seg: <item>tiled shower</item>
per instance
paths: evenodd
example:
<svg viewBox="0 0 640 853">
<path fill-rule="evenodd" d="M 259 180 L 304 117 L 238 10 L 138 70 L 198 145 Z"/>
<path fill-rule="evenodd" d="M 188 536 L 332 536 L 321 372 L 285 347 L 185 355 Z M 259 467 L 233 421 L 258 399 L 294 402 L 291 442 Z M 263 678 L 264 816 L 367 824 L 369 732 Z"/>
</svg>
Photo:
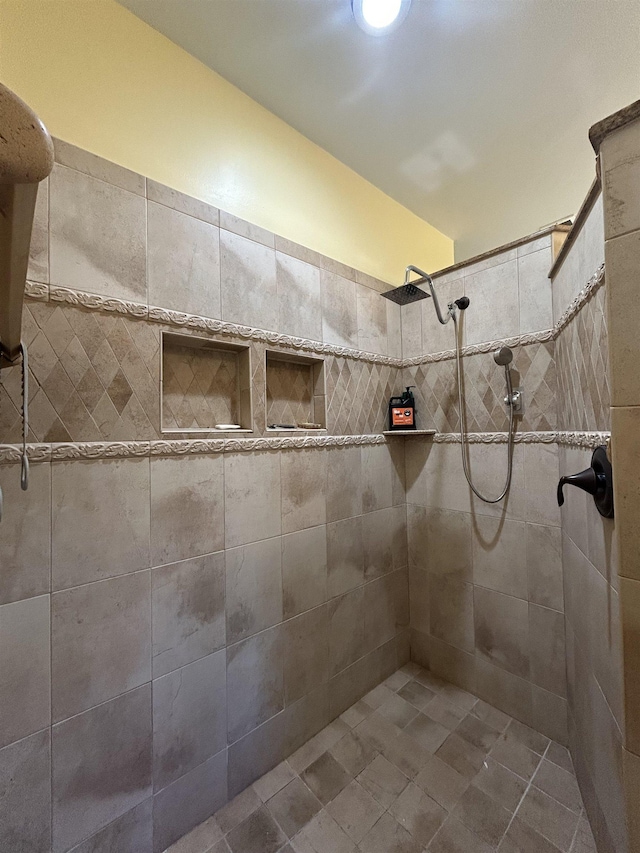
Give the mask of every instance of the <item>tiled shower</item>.
<svg viewBox="0 0 640 853">
<path fill-rule="evenodd" d="M 518 424 L 512 489 L 506 502 L 492 507 L 471 497 L 462 473 L 452 328 L 438 326 L 429 300 L 401 308 L 379 297 L 387 284 L 58 140 L 56 166 L 38 195 L 23 330 L 30 356 L 30 489 L 23 494 L 19 483 L 20 378 L 15 367 L 0 372 L 0 482 L 5 498 L 0 540 L 0 850 L 50 853 L 160 853 L 237 797 L 255 797 L 261 778 L 317 737 L 363 720 L 382 704 L 381 683 L 409 704 L 422 694 L 410 682 L 477 702 L 489 727 L 521 726 L 533 752 L 569 746 L 599 852 L 629 850 L 625 811 L 637 759 L 626 738 L 623 649 L 614 522 L 600 517 L 586 496 L 573 490 L 561 512 L 554 499 L 558 476 L 587 467 L 592 448 L 610 435 L 611 388 L 604 261 L 608 190 L 592 189 L 572 231 L 560 224 L 433 277 L 443 303 L 466 294 L 472 300 L 462 331 L 472 476 L 486 489 L 497 489 L 506 463 L 504 374 L 490 356 L 499 340 L 514 348 L 513 383 L 524 388 L 525 412 Z M 435 437 L 385 437 L 388 399 L 406 385 L 414 385 L 420 427 L 436 430 Z M 550 850 L 589 850 L 588 829 L 579 834 L 580 802 L 569 842 Z M 218 422 L 239 423 L 237 432 L 211 429 Z M 285 428 L 308 420 L 316 429 Z"/>
</svg>

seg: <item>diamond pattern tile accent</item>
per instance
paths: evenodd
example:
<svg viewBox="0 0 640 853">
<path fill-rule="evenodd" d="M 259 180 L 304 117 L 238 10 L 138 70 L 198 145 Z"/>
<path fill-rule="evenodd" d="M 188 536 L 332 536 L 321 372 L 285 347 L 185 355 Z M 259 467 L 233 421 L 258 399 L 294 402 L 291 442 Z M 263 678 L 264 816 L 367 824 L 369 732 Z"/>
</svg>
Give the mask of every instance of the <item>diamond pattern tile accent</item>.
<svg viewBox="0 0 640 853">
<path fill-rule="evenodd" d="M 558 397 L 559 403 L 559 428 L 565 430 L 610 430 L 610 381 L 606 314 L 605 285 L 595 292 L 578 313 L 561 332 L 556 343 L 559 377 Z"/>
<path fill-rule="evenodd" d="M 27 302 L 24 309 L 23 334 L 29 348 L 30 386 L 30 440 L 48 442 L 116 440 L 146 440 L 159 437 L 159 328 L 127 318 L 49 303 Z M 20 368 L 4 369 L 0 375 L 0 441 L 10 443 L 18 442 L 21 436 L 20 403 Z"/>
<path fill-rule="evenodd" d="M 387 428 L 388 403 L 391 396 L 400 392 L 402 388 L 401 372 L 399 368 L 330 356 L 326 362 L 326 382 L 328 431 L 335 434 L 354 434 L 375 433 Z"/>
<path fill-rule="evenodd" d="M 163 429 L 179 430 L 200 429 L 213 429 L 217 423 L 238 423 L 239 379 L 237 357 L 233 352 L 168 344 L 165 340 L 165 349 L 163 355 Z"/>
<path fill-rule="evenodd" d="M 545 431 L 556 429 L 556 368 L 554 356 L 554 343 L 548 342 L 515 348 L 512 375 L 514 386 L 522 385 L 525 390 L 525 414 L 518 424 L 521 430 Z M 508 427 L 508 413 L 504 403 L 505 389 L 504 369 L 495 363 L 491 354 L 464 356 L 462 363 L 466 408 L 467 430 L 479 432 L 505 431 Z M 403 385 L 414 385 L 419 425 L 443 432 L 451 432 L 459 430 L 459 417 L 455 359 L 404 368 Z"/>
<path fill-rule="evenodd" d="M 312 366 L 290 362 L 270 360 L 267 366 L 266 381 L 267 423 L 279 423 L 296 424 L 302 422 L 313 422 L 313 383 Z"/>
</svg>

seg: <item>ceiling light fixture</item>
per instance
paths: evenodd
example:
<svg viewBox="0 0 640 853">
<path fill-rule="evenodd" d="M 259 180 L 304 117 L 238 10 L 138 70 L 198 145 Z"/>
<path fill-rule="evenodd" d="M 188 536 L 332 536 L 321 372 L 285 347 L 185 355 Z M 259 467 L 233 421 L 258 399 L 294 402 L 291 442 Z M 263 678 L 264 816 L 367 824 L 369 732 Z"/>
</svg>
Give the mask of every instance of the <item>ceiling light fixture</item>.
<svg viewBox="0 0 640 853">
<path fill-rule="evenodd" d="M 411 0 L 351 0 L 352 8 L 355 19 L 362 30 L 371 35 L 382 35 L 393 31 L 403 22 L 409 11 Z"/>
</svg>

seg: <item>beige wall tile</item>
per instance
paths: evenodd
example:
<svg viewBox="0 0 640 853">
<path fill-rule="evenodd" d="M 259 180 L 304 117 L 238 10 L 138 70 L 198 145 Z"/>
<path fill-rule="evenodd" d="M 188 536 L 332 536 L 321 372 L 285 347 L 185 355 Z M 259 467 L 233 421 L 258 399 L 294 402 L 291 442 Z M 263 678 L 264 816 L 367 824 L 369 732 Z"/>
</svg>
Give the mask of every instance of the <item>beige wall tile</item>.
<svg viewBox="0 0 640 853">
<path fill-rule="evenodd" d="M 407 443 L 407 493 L 409 502 L 441 509 L 470 512 L 470 493 L 463 474 L 459 444 L 435 444 L 414 440 Z M 413 447 L 420 444 L 423 447 Z"/>
<path fill-rule="evenodd" d="M 38 185 L 37 196 L 31 238 L 27 279 L 45 283 L 49 283 L 49 179 L 47 178 Z"/>
<path fill-rule="evenodd" d="M 223 229 L 246 238 L 249 240 L 259 243 L 270 248 L 275 248 L 275 235 L 267 230 L 248 222 L 225 211 L 220 211 L 220 225 Z"/>
<path fill-rule="evenodd" d="M 140 196 L 77 171 L 57 165 L 50 176 L 50 274 L 52 284 L 142 303 L 147 302 L 145 259 L 145 200 Z"/>
<path fill-rule="evenodd" d="M 587 503 L 593 499 L 580 489 L 565 487 L 565 502 L 561 511 L 562 530 L 580 547 L 586 551 L 588 546 Z M 562 448 L 562 452 L 559 457 L 559 475 L 564 476 L 574 474 L 590 467 L 590 463 L 592 452 L 575 448 Z"/>
<path fill-rule="evenodd" d="M 156 850 L 162 850 L 208 818 L 227 802 L 227 749 L 221 752 L 155 795 L 153 812 L 154 826 L 153 833 Z"/>
<path fill-rule="evenodd" d="M 317 341 L 322 340 L 322 313 L 320 279 L 320 272 L 317 267 L 280 252 L 276 252 L 276 267 L 278 302 L 278 331 L 285 334 Z"/>
<path fill-rule="evenodd" d="M 327 541 L 326 526 L 322 525 L 282 536 L 283 612 L 285 620 L 323 603 L 327 600 Z"/>
<path fill-rule="evenodd" d="M 422 309 L 418 306 L 414 304 L 409 304 L 401 307 L 402 357 L 405 359 L 418 357 L 423 354 L 422 329 Z"/>
<path fill-rule="evenodd" d="M 430 633 L 430 600 L 429 585 L 430 577 L 428 573 L 419 568 L 410 567 L 408 571 L 409 581 L 410 613 L 411 628 L 426 634 Z"/>
<path fill-rule="evenodd" d="M 330 671 L 332 676 L 344 669 L 364 654 L 364 593 L 362 589 L 357 589 L 333 600 L 329 605 L 330 621 L 329 635 L 330 641 Z"/>
<path fill-rule="evenodd" d="M 370 580 L 406 566 L 407 562 L 406 518 L 404 507 L 391 507 L 367 514 L 362 517 L 362 526 L 364 557 L 364 566 L 365 580 Z"/>
<path fill-rule="evenodd" d="M 611 376 L 611 405 L 616 406 L 636 406 L 640 404 L 640 380 L 638 376 L 637 365 L 640 354 L 640 347 L 638 343 L 637 326 L 634 322 L 634 312 L 629 310 L 635 297 L 638 265 L 640 261 L 640 231 L 636 231 L 606 242 L 605 249 L 607 276 L 607 308 L 609 356 Z"/>
<path fill-rule="evenodd" d="M 227 321 L 269 330 L 276 331 L 278 320 L 275 251 L 243 237 L 221 229 L 220 236 L 220 253 L 222 318 Z"/>
<path fill-rule="evenodd" d="M 640 551 L 640 526 L 638 522 L 638 507 L 640 503 L 640 450 L 637 445 L 636 437 L 640 429 L 640 407 L 633 408 L 612 408 L 612 462 L 614 482 L 614 501 L 618 534 L 619 575 L 640 580 L 640 563 L 637 558 Z"/>
<path fill-rule="evenodd" d="M 226 745 L 227 722 L 226 717 L 226 652 L 221 650 L 153 681 L 153 739 L 154 789 L 158 791 L 222 750 Z"/>
<path fill-rule="evenodd" d="M 328 594 L 330 598 L 344 593 L 362 584 L 364 580 L 364 556 L 362 532 L 362 521 L 361 517 L 334 522 L 327 525 L 327 555 L 328 577 Z"/>
<path fill-rule="evenodd" d="M 527 521 L 541 524 L 560 525 L 560 510 L 555 499 L 556 488 L 559 477 L 559 471 L 558 450 L 556 445 L 536 444 L 524 445 L 525 505 L 524 513 Z"/>
<path fill-rule="evenodd" d="M 527 603 L 519 599 L 486 589 L 475 587 L 474 594 L 475 639 L 477 653 L 487 661 L 522 678 L 529 678 L 530 671 L 529 654 L 529 640 L 528 607 Z"/>
<path fill-rule="evenodd" d="M 62 853 L 149 797 L 152 791 L 152 750 L 151 685 L 147 684 L 53 727 L 52 735 L 53 795 L 53 851 Z"/>
<path fill-rule="evenodd" d="M 552 283 L 553 318 L 556 323 L 574 299 L 604 261 L 604 227 L 602 195 L 600 193 L 559 269 L 554 276 Z"/>
<path fill-rule="evenodd" d="M 527 566 L 525 548 L 526 526 L 524 522 L 520 522 L 482 516 L 476 516 L 473 531 L 474 584 L 523 599 L 527 599 L 528 589 Z"/>
<path fill-rule="evenodd" d="M 280 536 L 226 551 L 226 587 L 227 643 L 233 643 L 281 622 L 283 612 L 282 591 L 281 543 Z"/>
<path fill-rule="evenodd" d="M 414 507 L 408 507 L 408 523 L 409 557 L 410 564 L 422 567 L 435 575 L 466 582 L 471 581 L 473 576 L 472 559 L 472 516 L 466 513 L 429 508 L 424 510 Z"/>
<path fill-rule="evenodd" d="M 157 568 L 151 572 L 152 590 L 153 658 L 153 677 L 158 677 L 207 655 L 225 646 L 226 630 L 225 605 L 225 562 L 224 551 Z"/>
<path fill-rule="evenodd" d="M 247 786 L 281 762 L 285 757 L 285 733 L 286 715 L 282 711 L 241 739 L 230 745 L 228 749 L 228 797 L 232 798 L 244 790 Z"/>
<path fill-rule="evenodd" d="M 528 598 L 533 603 L 559 611 L 564 611 L 562 556 L 561 529 L 557 527 L 551 527 L 535 524 L 526 524 L 526 552 L 528 587 Z"/>
<path fill-rule="evenodd" d="M 640 582 L 622 577 L 620 587 L 620 597 L 624 659 L 624 687 L 625 701 L 626 747 L 636 754 L 640 754 Z"/>
<path fill-rule="evenodd" d="M 151 680 L 151 605 L 150 572 L 145 571 L 85 585 L 54 594 L 51 603 L 52 712 L 54 721 L 59 721 L 106 701 Z"/>
<path fill-rule="evenodd" d="M 91 581 L 132 572 L 150 566 L 149 545 L 150 526 L 149 515 L 149 459 L 125 460 L 77 461 L 57 463 L 52 466 L 52 585 L 55 590 Z"/>
<path fill-rule="evenodd" d="M 149 202 L 147 214 L 147 272 L 150 304 L 164 307 L 183 312 L 216 318 L 221 317 L 220 294 L 220 263 L 219 232 L 217 227 L 162 205 Z"/>
<path fill-rule="evenodd" d="M 364 586 L 364 640 L 366 652 L 372 651 L 395 636 L 397 627 L 406 625 L 402 611 L 402 601 L 397 597 L 402 591 L 394 588 L 395 584 L 395 575 L 390 575 L 376 580 Z M 403 573 L 398 572 L 401 586 L 404 577 Z M 405 589 L 406 595 L 409 589 Z"/>
<path fill-rule="evenodd" d="M 459 488 L 467 487 L 470 499 L 472 512 L 476 514 L 510 519 L 527 520 L 527 499 L 525 476 L 525 445 L 515 445 L 513 452 L 512 476 L 510 489 L 505 499 L 497 504 L 489 504 L 479 499 L 468 489 L 460 461 L 458 464 L 459 472 L 455 475 L 462 478 L 462 484 Z M 469 444 L 469 466 L 474 486 L 487 497 L 494 498 L 500 494 L 506 482 L 507 472 L 507 447 L 503 444 L 478 444 Z M 460 445 L 452 445 L 457 451 L 460 457 Z"/>
<path fill-rule="evenodd" d="M 327 484 L 326 488 L 327 518 L 329 522 L 362 514 L 362 490 L 361 449 L 356 446 L 340 447 L 328 448 L 326 452 L 327 462 Z"/>
<path fill-rule="evenodd" d="M 518 258 L 519 318 L 519 334 L 525 334 L 535 331 L 551 328 L 553 324 L 551 286 L 548 276 L 552 261 L 550 247 L 548 246 L 543 249 Z"/>
<path fill-rule="evenodd" d="M 280 455 L 276 453 L 251 452 L 224 456 L 225 487 L 225 547 L 232 547 L 281 534 L 281 506 Z"/>
<path fill-rule="evenodd" d="M 0 824 L 0 849 L 15 850 L 16 840 L 27 850 L 50 851 L 51 825 L 51 779 L 50 732 L 48 728 L 0 750 L 0 788 L 3 792 L 2 809 L 2 820 Z"/>
<path fill-rule="evenodd" d="M 616 534 L 616 524 L 615 519 L 607 519 L 600 515 L 594 501 L 587 501 L 587 555 L 590 561 L 613 588 L 617 588 L 618 578 L 618 540 Z"/>
<path fill-rule="evenodd" d="M 357 303 L 358 338 L 358 348 L 363 351 L 381 354 L 386 354 L 388 349 L 387 336 L 387 301 L 382 298 L 379 293 L 363 285 L 356 285 Z"/>
<path fill-rule="evenodd" d="M 311 692 L 320 685 L 326 683 L 329 677 L 329 609 L 324 606 L 309 611 L 286 622 L 284 626 L 284 680 L 285 704 L 289 705 Z"/>
<path fill-rule="evenodd" d="M 422 311 L 422 353 L 430 353 L 453 349 L 455 345 L 455 336 L 454 327 L 451 321 L 444 325 L 439 322 L 432 299 L 425 299 L 417 305 L 407 307 Z M 462 274 L 460 278 L 442 283 L 436 280 L 435 285 L 436 293 L 441 310 L 445 316 L 448 304 L 464 295 L 464 280 Z M 464 314 L 461 321 L 464 323 Z"/>
<path fill-rule="evenodd" d="M 531 686 L 530 682 L 517 676 L 482 659 L 476 659 L 476 692 L 478 696 L 504 712 L 528 724 L 532 724 L 532 709 Z"/>
<path fill-rule="evenodd" d="M 404 503 L 404 449 L 399 446 L 395 446 L 386 445 L 366 445 L 361 448 L 362 458 L 362 489 L 363 511 L 368 512 Z"/>
<path fill-rule="evenodd" d="M 610 239 L 620 235 L 640 228 L 640 123 L 636 121 L 615 131 L 604 139 L 600 148 L 601 168 L 602 172 L 606 238 Z"/>
<path fill-rule="evenodd" d="M 476 672 L 478 661 L 473 655 L 439 640 L 431 636 L 429 644 L 429 657 L 428 662 L 432 673 L 436 676 L 447 680 L 465 690 L 476 693 Z"/>
<path fill-rule="evenodd" d="M 194 217 L 215 226 L 219 225 L 220 215 L 219 210 L 211 205 L 147 178 L 147 197 L 149 201 L 157 203 L 189 216 Z"/>
<path fill-rule="evenodd" d="M 628 818 L 629 841 L 631 850 L 640 843 L 640 811 L 636 806 L 640 799 L 640 757 L 625 749 L 623 753 L 623 773 L 626 803 L 626 810 Z"/>
<path fill-rule="evenodd" d="M 549 692 L 532 683 L 531 687 L 532 697 L 532 714 L 530 723 L 535 729 L 558 743 L 565 745 L 568 743 L 568 711 L 567 700 L 554 693 Z"/>
<path fill-rule="evenodd" d="M 392 358 L 402 358 L 402 338 L 401 307 L 390 301 L 386 300 L 387 330 L 387 354 Z"/>
<path fill-rule="evenodd" d="M 528 254 L 540 251 L 546 248 L 551 250 L 552 244 L 552 237 L 551 233 L 539 238 L 534 239 L 522 244 L 517 247 L 517 257 L 519 258 L 528 255 Z"/>
<path fill-rule="evenodd" d="M 562 613 L 529 603 L 529 646 L 531 666 L 531 678 L 534 683 L 548 691 L 566 699 L 566 673 L 565 632 L 564 617 Z"/>
<path fill-rule="evenodd" d="M 284 706 L 283 663 L 284 651 L 284 636 L 281 626 L 276 626 L 228 648 L 227 653 L 228 743 L 233 743 L 282 710 Z"/>
<path fill-rule="evenodd" d="M 173 562 L 221 550 L 224 546 L 224 504 L 223 455 L 204 455 L 199 456 L 151 459 L 151 548 L 153 565 Z"/>
<path fill-rule="evenodd" d="M 290 533 L 300 529 L 324 524 L 326 520 L 326 509 L 325 486 L 327 476 L 326 469 L 326 455 L 323 449 L 310 449 L 308 450 L 292 450 L 281 455 L 282 508 L 282 533 Z"/>
<path fill-rule="evenodd" d="M 0 606 L 0 704 L 3 710 L 0 720 L 0 748 L 29 735 L 49 725 L 51 720 L 50 699 L 51 682 L 49 596 L 45 595 L 23 601 Z"/>
<path fill-rule="evenodd" d="M 289 755 L 303 745 L 331 723 L 333 716 L 330 712 L 329 684 L 322 684 L 292 704 L 286 707 L 283 713 L 285 720 L 285 738 L 284 747 L 285 755 Z"/>
<path fill-rule="evenodd" d="M 474 600 L 473 585 L 466 583 L 462 583 L 447 576 L 436 576 L 432 574 L 429 581 L 430 613 L 430 625 L 432 635 L 449 644 L 470 653 L 474 653 Z"/>
<path fill-rule="evenodd" d="M 519 326 L 518 281 L 517 261 L 515 259 L 474 274 L 469 271 L 465 276 L 465 294 L 470 300 L 470 306 L 464 316 L 464 341 L 466 345 L 509 337 L 518 334 Z M 500 311 L 496 312 L 495 307 L 500 304 Z"/>
<path fill-rule="evenodd" d="M 322 321 L 323 342 L 341 346 L 357 348 L 358 342 L 356 283 L 326 270 L 321 270 Z"/>
<path fill-rule="evenodd" d="M 145 177 L 121 166 L 59 139 L 54 138 L 55 161 L 60 164 L 69 167 L 92 177 L 141 196 L 145 196 Z"/>
<path fill-rule="evenodd" d="M 323 260 L 321 254 L 310 249 L 278 235 L 275 235 L 275 244 L 277 251 L 323 269 Z"/>
<path fill-rule="evenodd" d="M 48 592 L 50 588 L 51 541 L 51 471 L 48 463 L 30 466 L 30 489 L 24 493 L 20 487 L 20 469 L 18 465 L 0 465 L 0 484 L 4 498 L 2 523 L 0 527 L 0 604 L 14 601 Z"/>
</svg>

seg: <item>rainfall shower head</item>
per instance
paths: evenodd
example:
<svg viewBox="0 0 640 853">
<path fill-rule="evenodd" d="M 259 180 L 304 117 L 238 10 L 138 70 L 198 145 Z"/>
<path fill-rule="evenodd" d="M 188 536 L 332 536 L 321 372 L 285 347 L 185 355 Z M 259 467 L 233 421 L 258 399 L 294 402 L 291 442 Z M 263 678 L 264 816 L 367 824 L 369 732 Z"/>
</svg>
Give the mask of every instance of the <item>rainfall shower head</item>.
<svg viewBox="0 0 640 853">
<path fill-rule="evenodd" d="M 513 353 L 511 349 L 507 346 L 503 346 L 498 349 L 494 354 L 494 360 L 497 365 L 502 366 L 508 366 L 512 362 L 513 358 Z"/>
<path fill-rule="evenodd" d="M 402 286 L 396 287 L 381 294 L 384 297 L 400 305 L 406 305 L 429 297 L 430 295 L 411 283 L 407 283 Z"/>
</svg>

